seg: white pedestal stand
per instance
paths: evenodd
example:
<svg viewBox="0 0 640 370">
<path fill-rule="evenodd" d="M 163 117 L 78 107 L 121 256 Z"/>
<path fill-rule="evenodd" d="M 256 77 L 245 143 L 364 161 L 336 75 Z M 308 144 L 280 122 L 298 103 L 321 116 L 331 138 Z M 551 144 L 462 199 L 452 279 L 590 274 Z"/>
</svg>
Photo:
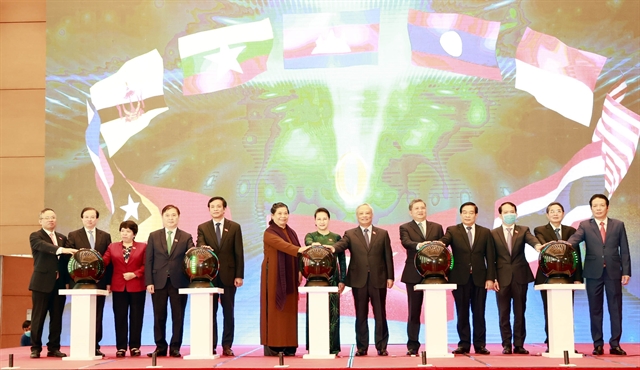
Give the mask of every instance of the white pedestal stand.
<svg viewBox="0 0 640 370">
<path fill-rule="evenodd" d="M 414 290 L 420 290 L 424 291 L 424 295 L 423 306 L 425 322 L 425 347 L 427 358 L 454 358 L 454 354 L 448 352 L 447 309 L 446 305 L 448 292 L 457 289 L 457 284 L 419 284 L 414 287 Z"/>
<path fill-rule="evenodd" d="M 71 296 L 71 317 L 70 356 L 61 358 L 65 361 L 76 361 L 101 360 L 102 356 L 95 356 L 96 319 L 97 295 L 106 296 L 110 294 L 105 290 L 99 289 L 59 289 L 59 295 L 64 295 Z"/>
<path fill-rule="evenodd" d="M 542 356 L 552 358 L 564 358 L 564 351 L 568 351 L 569 358 L 579 358 L 584 357 L 579 353 L 575 353 L 574 324 L 574 318 L 572 292 L 575 290 L 585 290 L 585 284 L 542 284 L 535 286 L 535 290 L 547 290 L 547 307 L 549 338 L 549 353 L 542 353 Z"/>
<path fill-rule="evenodd" d="M 309 318 L 309 353 L 304 355 L 302 359 L 334 359 L 336 354 L 330 354 L 329 330 L 330 326 L 329 311 L 329 293 L 338 293 L 338 287 L 330 286 L 313 286 L 309 287 L 299 287 L 298 292 L 307 293 L 309 310 L 308 314 Z"/>
<path fill-rule="evenodd" d="M 179 289 L 179 294 L 185 294 L 189 295 L 190 303 L 190 354 L 184 357 L 185 360 L 217 359 L 221 356 L 213 353 L 213 320 L 217 320 L 213 316 L 213 294 L 224 294 L 224 289 L 212 287 L 210 288 L 183 288 Z"/>
</svg>

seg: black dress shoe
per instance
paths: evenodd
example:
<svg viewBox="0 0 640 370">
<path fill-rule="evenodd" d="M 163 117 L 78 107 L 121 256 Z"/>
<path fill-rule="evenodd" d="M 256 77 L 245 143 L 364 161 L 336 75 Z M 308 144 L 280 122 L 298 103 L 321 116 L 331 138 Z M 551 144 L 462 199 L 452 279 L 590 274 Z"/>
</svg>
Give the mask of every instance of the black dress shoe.
<svg viewBox="0 0 640 370">
<path fill-rule="evenodd" d="M 615 346 L 617 347 L 612 347 L 610 350 L 610 354 L 615 355 L 625 356 L 628 354 L 619 346 Z"/>
<path fill-rule="evenodd" d="M 225 356 L 234 357 L 235 355 L 233 351 L 230 347 L 223 347 L 223 356 Z"/>
<path fill-rule="evenodd" d="M 54 350 L 56 351 L 51 351 L 47 352 L 47 357 L 55 357 L 60 358 L 67 357 L 67 355 L 58 350 Z"/>
<path fill-rule="evenodd" d="M 367 355 L 367 351 L 365 350 L 357 350 L 355 354 L 355 356 L 365 356 Z"/>
<path fill-rule="evenodd" d="M 136 348 L 131 348 L 130 351 L 130 355 L 133 357 L 138 357 L 142 354 L 141 353 L 140 349 Z"/>
<path fill-rule="evenodd" d="M 177 358 L 181 357 L 181 355 L 179 351 L 177 350 L 170 350 L 169 355 L 170 357 L 174 357 Z"/>
<path fill-rule="evenodd" d="M 33 350 L 32 349 L 30 356 L 30 358 L 40 358 L 40 355 L 41 351 Z"/>
<path fill-rule="evenodd" d="M 593 352 L 592 350 L 592 355 L 603 355 L 604 353 L 603 346 L 599 345 L 600 346 L 595 346 Z"/>
<path fill-rule="evenodd" d="M 525 355 L 529 354 L 529 351 L 524 348 L 525 347 L 519 346 L 515 346 L 513 350 L 513 353 L 516 354 L 521 354 Z"/>
<path fill-rule="evenodd" d="M 512 350 L 511 346 L 503 346 L 503 349 L 502 354 L 512 354 Z"/>
<path fill-rule="evenodd" d="M 118 351 L 117 349 L 116 356 L 117 358 L 121 358 L 125 357 L 126 353 L 126 350 L 124 349 L 119 349 Z"/>
<path fill-rule="evenodd" d="M 385 349 L 381 350 L 377 350 L 378 356 L 388 356 L 389 354 L 387 350 Z"/>
<path fill-rule="evenodd" d="M 476 348 L 475 349 L 475 354 L 482 355 L 489 355 L 490 353 L 490 351 L 484 346 Z"/>
<path fill-rule="evenodd" d="M 166 357 L 167 355 L 166 349 L 165 351 L 161 351 L 155 350 L 155 351 L 148 353 L 147 354 L 148 357 L 153 357 L 154 353 L 156 356 L 157 357 Z"/>
<path fill-rule="evenodd" d="M 451 352 L 454 354 L 468 354 L 470 352 L 469 349 L 465 349 L 465 348 L 459 346 L 453 351 Z"/>
<path fill-rule="evenodd" d="M 418 355 L 418 351 L 417 350 L 413 350 L 411 349 L 407 351 L 406 355 L 411 356 L 416 356 Z"/>
<path fill-rule="evenodd" d="M 105 354 L 98 349 L 95 350 L 95 355 L 98 356 L 105 357 Z"/>
<path fill-rule="evenodd" d="M 216 349 L 213 349 L 212 354 L 214 355 L 218 354 L 217 353 Z"/>
</svg>

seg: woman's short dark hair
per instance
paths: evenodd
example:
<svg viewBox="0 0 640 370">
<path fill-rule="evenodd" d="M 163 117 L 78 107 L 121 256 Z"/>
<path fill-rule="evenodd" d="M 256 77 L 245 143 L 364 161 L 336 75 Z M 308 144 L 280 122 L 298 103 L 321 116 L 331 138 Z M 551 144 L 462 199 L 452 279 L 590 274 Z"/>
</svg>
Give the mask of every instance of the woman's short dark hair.
<svg viewBox="0 0 640 370">
<path fill-rule="evenodd" d="M 314 218 L 316 218 L 318 213 L 326 213 L 328 218 L 330 219 L 331 218 L 330 213 L 326 208 L 322 207 L 321 207 L 317 209 L 314 214 Z"/>
<path fill-rule="evenodd" d="M 132 231 L 135 237 L 135 235 L 137 235 L 138 230 L 138 226 L 135 222 L 131 220 L 127 220 L 122 222 L 119 227 L 119 230 L 122 231 L 122 229 L 128 229 Z"/>
<path fill-rule="evenodd" d="M 273 215 L 274 215 L 277 209 L 280 208 L 284 207 L 286 208 L 288 213 L 289 213 L 289 209 L 287 205 L 286 204 L 281 202 L 278 202 L 273 204 L 270 211 L 272 216 Z"/>
</svg>

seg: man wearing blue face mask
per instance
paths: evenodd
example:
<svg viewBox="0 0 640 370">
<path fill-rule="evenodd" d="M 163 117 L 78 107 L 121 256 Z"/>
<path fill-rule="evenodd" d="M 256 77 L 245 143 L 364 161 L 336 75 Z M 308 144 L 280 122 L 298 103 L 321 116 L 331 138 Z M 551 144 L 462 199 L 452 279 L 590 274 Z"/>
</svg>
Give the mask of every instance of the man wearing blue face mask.
<svg viewBox="0 0 640 370">
<path fill-rule="evenodd" d="M 495 246 L 497 278 L 494 285 L 499 313 L 499 320 L 503 349 L 502 354 L 526 354 L 530 353 L 524 348 L 526 333 L 525 315 L 528 284 L 535 280 L 525 256 L 525 244 L 532 246 L 537 250 L 541 250 L 541 244 L 531 233 L 528 227 L 515 224 L 517 213 L 516 205 L 510 202 L 503 202 L 498 209 L 503 224 L 491 231 Z M 510 320 L 512 301 L 514 312 L 514 323 L 512 332 Z M 512 351 L 512 338 L 514 346 Z"/>
<path fill-rule="evenodd" d="M 31 344 L 31 320 L 27 320 L 23 322 L 22 326 L 23 334 L 21 338 L 20 345 L 21 346 L 30 346 Z"/>
</svg>

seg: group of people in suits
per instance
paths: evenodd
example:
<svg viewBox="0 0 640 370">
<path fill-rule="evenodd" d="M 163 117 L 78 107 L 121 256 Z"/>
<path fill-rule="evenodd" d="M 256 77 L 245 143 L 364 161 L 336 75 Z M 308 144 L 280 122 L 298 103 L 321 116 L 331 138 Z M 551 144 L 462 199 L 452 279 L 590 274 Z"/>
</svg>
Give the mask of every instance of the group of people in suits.
<svg viewBox="0 0 640 370">
<path fill-rule="evenodd" d="M 438 241 L 450 247 L 455 263 L 447 278 L 458 286 L 452 292 L 456 308 L 459 343 L 453 354 L 468 354 L 472 344 L 476 354 L 487 355 L 485 314 L 487 291 L 496 291 L 503 354 L 529 354 L 524 345 L 526 334 L 525 312 L 529 283 L 543 284 L 546 280 L 539 267 L 535 279 L 524 254 L 527 244 L 539 252 L 548 241 L 564 240 L 571 244 L 582 262 L 580 243 L 585 243 L 584 268 L 581 262 L 572 278 L 575 284 L 586 280 L 594 355 L 604 354 L 602 324 L 605 292 L 611 323 L 610 354 L 626 355 L 619 342 L 622 330 L 622 286 L 628 284 L 631 274 L 629 247 L 624 222 L 608 217 L 609 201 L 604 194 L 594 194 L 589 202 L 594 218 L 579 223 L 579 229 L 563 225 L 564 209 L 561 203 L 550 203 L 546 210 L 549 223 L 535 228 L 533 235 L 528 227 L 517 224 L 517 206 L 511 202 L 503 202 L 498 209 L 501 225 L 491 230 L 476 224 L 479 209 L 472 201 L 460 205 L 460 224 L 447 227 L 445 232 L 440 224 L 427 220 L 427 205 L 422 199 L 414 199 L 409 205 L 410 221 L 400 226 L 400 240 L 407 253 L 401 280 L 406 286 L 408 311 L 407 326 L 407 355 L 417 355 L 420 347 L 419 335 L 423 293 L 413 288 L 423 280 L 414 266 L 415 255 L 427 242 Z M 114 314 L 116 321 L 117 356 L 123 357 L 127 347 L 127 308 L 130 312 L 129 348 L 132 356 L 140 356 L 139 351 L 145 292 L 152 293 L 156 350 L 146 355 L 180 357 L 187 296 L 178 292 L 190 283 L 182 270 L 182 261 L 188 250 L 194 247 L 192 235 L 178 228 L 180 212 L 175 205 L 166 205 L 162 211 L 163 228 L 151 233 L 146 244 L 133 242 L 138 227 L 132 220 L 120 224 L 122 242 L 112 243 L 110 235 L 95 228 L 99 215 L 97 210 L 89 207 L 82 210 L 83 228 L 70 233 L 68 238 L 56 231 L 56 214 L 47 207 L 40 214 L 41 229 L 31 234 L 30 239 L 34 262 L 34 269 L 29 288 L 32 292 L 31 358 L 40 357 L 42 328 L 46 315 L 51 315 L 47 357 L 65 357 L 60 350 L 60 335 L 65 296 L 57 293 L 70 285 L 66 267 L 70 256 L 80 248 L 91 248 L 100 252 L 110 267 L 100 286 L 114 293 Z M 289 209 L 285 203 L 275 203 L 271 208 L 271 219 L 263 237 L 264 251 L 260 290 L 260 333 L 265 355 L 294 355 L 297 348 L 297 318 L 299 274 L 298 256 L 312 246 L 325 246 L 339 258 L 347 249 L 351 252 L 348 267 L 339 269 L 339 276 L 332 284 L 352 287 L 355 310 L 356 356 L 367 356 L 369 346 L 368 305 L 373 308 L 375 346 L 378 356 L 388 356 L 389 333 L 386 316 L 386 295 L 394 284 L 394 268 L 390 237 L 387 231 L 373 225 L 373 208 L 367 203 L 356 208 L 357 227 L 347 230 L 342 237 L 328 230 L 329 211 L 322 207 L 314 214 L 318 231 L 306 235 L 304 247 L 289 224 Z M 244 284 L 244 251 L 240 225 L 224 217 L 227 204 L 223 197 L 213 197 L 207 202 L 212 219 L 198 226 L 197 245 L 213 249 L 220 261 L 220 270 L 213 284 L 224 289 L 224 294 L 214 297 L 214 355 L 218 341 L 216 318 L 219 300 L 222 306 L 224 321 L 222 340 L 223 356 L 234 356 L 232 346 L 234 335 L 234 302 L 236 290 Z M 105 303 L 98 301 L 95 354 L 101 355 L 99 344 L 102 334 L 102 313 Z M 169 344 L 165 338 L 168 301 L 171 308 L 173 334 Z M 546 291 L 541 291 L 545 317 L 545 331 L 548 335 Z M 331 348 L 333 353 L 339 352 L 339 333 Z M 332 325 L 340 318 L 332 316 Z M 513 306 L 513 327 L 510 319 Z"/>
<path fill-rule="evenodd" d="M 30 243 L 34 260 L 34 269 L 29 287 L 32 293 L 31 358 L 39 358 L 42 351 L 42 333 L 46 314 L 50 315 L 49 338 L 47 345 L 47 357 L 67 357 L 60 349 L 60 339 L 62 319 L 66 296 L 59 294 L 59 290 L 74 286 L 67 269 L 69 257 L 80 249 L 93 249 L 100 253 L 107 267 L 105 275 L 97 284 L 97 289 L 104 289 L 112 293 L 116 338 L 116 357 L 124 357 L 128 348 L 132 357 L 140 356 L 141 336 L 147 292 L 151 294 L 154 316 L 154 337 L 156 349 L 146 355 L 181 357 L 180 353 L 187 296 L 179 293 L 179 289 L 188 287 L 190 281 L 183 271 L 183 260 L 187 251 L 195 246 L 191 234 L 179 229 L 180 210 L 175 205 L 167 205 L 162 210 L 163 228 L 150 233 L 147 243 L 134 241 L 139 225 L 128 219 L 120 224 L 121 241 L 112 243 L 110 234 L 96 228 L 99 216 L 98 210 L 91 207 L 84 208 L 81 213 L 83 227 L 69 233 L 68 237 L 55 231 L 57 224 L 56 214 L 50 207 L 42 210 L 38 219 L 43 228 L 31 234 Z M 213 284 L 225 290 L 223 295 L 215 295 L 213 330 L 214 336 L 213 351 L 215 355 L 217 344 L 217 304 L 219 300 L 223 308 L 224 322 L 222 344 L 224 356 L 234 356 L 232 345 L 234 334 L 234 302 L 236 289 L 243 285 L 244 271 L 244 258 L 242 232 L 240 225 L 224 217 L 227 204 L 223 197 L 213 197 L 207 202 L 212 219 L 198 226 L 198 245 L 214 250 L 220 262 L 219 272 Z M 105 356 L 100 347 L 103 329 L 104 296 L 97 296 L 95 355 Z M 168 344 L 166 340 L 167 303 L 171 306 L 172 324 L 172 336 Z"/>
</svg>

